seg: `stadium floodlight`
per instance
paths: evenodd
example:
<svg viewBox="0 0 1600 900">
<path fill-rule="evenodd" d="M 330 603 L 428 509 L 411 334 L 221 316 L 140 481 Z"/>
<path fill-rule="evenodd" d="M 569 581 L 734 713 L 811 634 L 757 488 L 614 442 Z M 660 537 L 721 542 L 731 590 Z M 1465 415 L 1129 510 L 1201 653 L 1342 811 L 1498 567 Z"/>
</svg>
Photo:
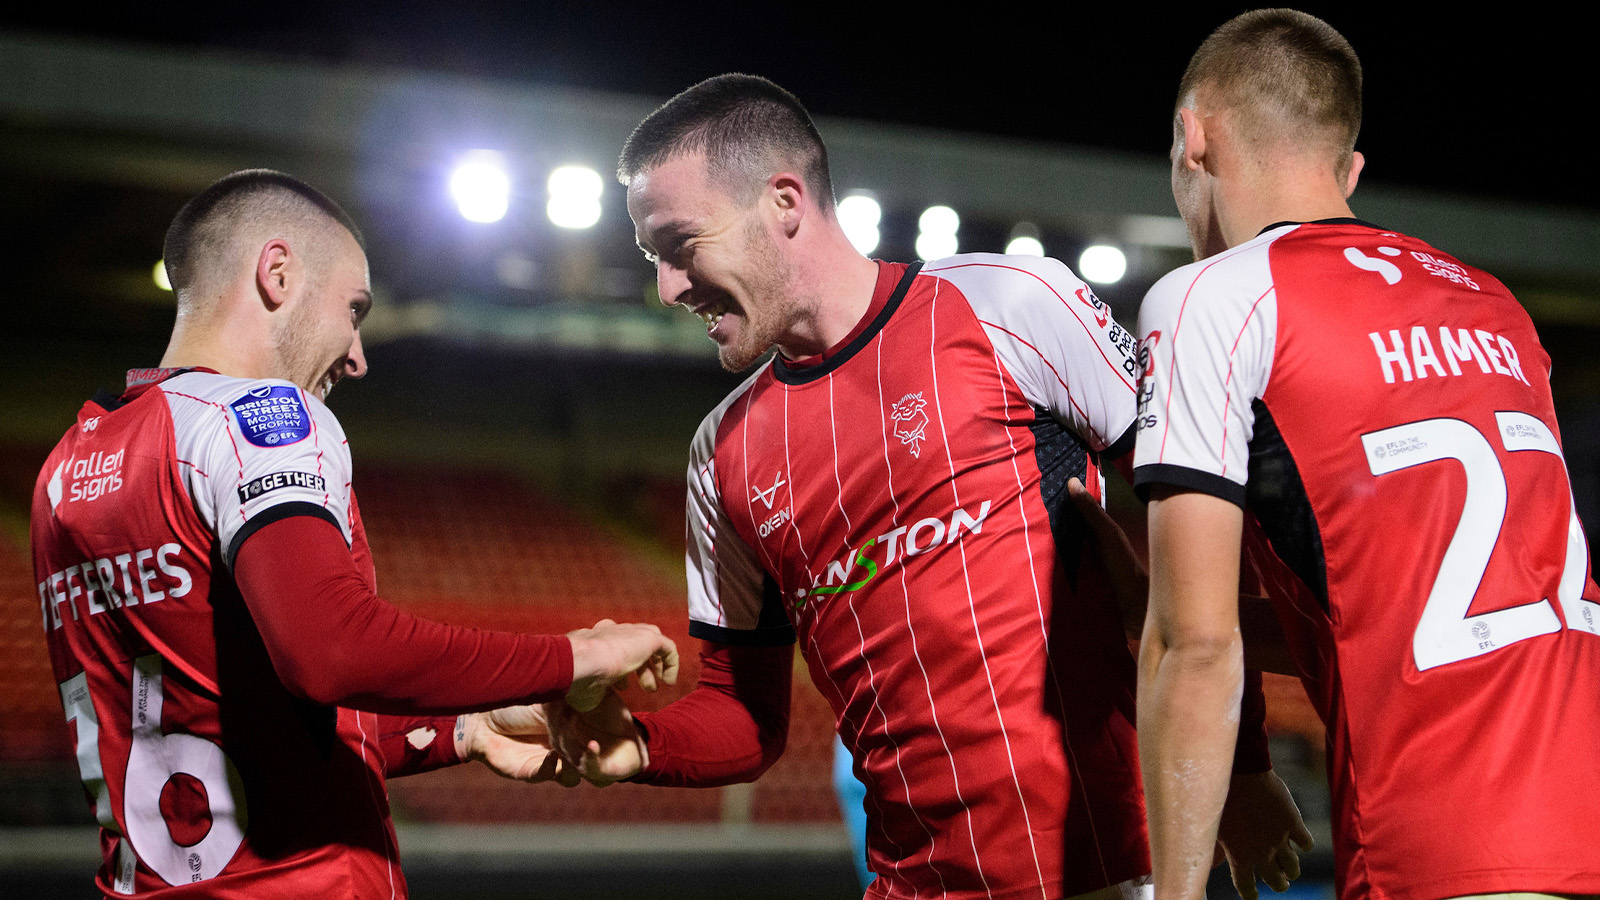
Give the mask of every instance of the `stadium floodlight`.
<svg viewBox="0 0 1600 900">
<path fill-rule="evenodd" d="M 1043 246 L 1038 238 L 1025 235 L 1019 235 L 1011 239 L 1006 246 L 1005 253 L 1012 255 L 1022 255 L 1040 257 L 1045 255 Z"/>
<path fill-rule="evenodd" d="M 1041 257 L 1045 255 L 1038 227 L 1030 222 L 1023 221 L 1016 224 L 1013 228 L 1004 253 L 1012 255 L 1024 255 Z"/>
<path fill-rule="evenodd" d="M 1109 245 L 1094 245 L 1085 249 L 1079 259 L 1078 272 L 1085 280 L 1099 284 L 1112 284 L 1121 280 L 1126 273 L 1127 263 L 1125 255 L 1119 248 Z"/>
<path fill-rule="evenodd" d="M 161 259 L 156 262 L 152 271 L 152 279 L 156 286 L 164 291 L 171 291 L 172 288 L 165 265 L 165 260 Z"/>
<path fill-rule="evenodd" d="M 552 171 L 547 182 L 549 197 L 547 215 L 552 223 L 562 228 L 583 229 L 591 227 L 598 222 L 602 211 L 600 201 L 603 190 L 603 181 L 597 170 L 581 165 L 560 166 Z"/>
<path fill-rule="evenodd" d="M 935 259 L 956 253 L 958 248 L 957 232 L 959 227 L 959 215 L 949 206 L 936 205 L 926 209 L 919 218 L 919 234 L 915 244 L 916 251 L 921 260 Z"/>
<path fill-rule="evenodd" d="M 501 220 L 508 212 L 511 189 L 511 180 L 505 169 L 502 155 L 494 151 L 476 150 L 464 156 L 450 176 L 449 189 L 461 215 L 470 221 L 482 223 L 491 223 Z"/>
<path fill-rule="evenodd" d="M 866 194 L 852 194 L 840 201 L 837 208 L 838 222 L 856 251 L 868 255 L 877 248 L 880 240 L 879 224 L 881 220 L 881 207 L 876 200 Z"/>
</svg>

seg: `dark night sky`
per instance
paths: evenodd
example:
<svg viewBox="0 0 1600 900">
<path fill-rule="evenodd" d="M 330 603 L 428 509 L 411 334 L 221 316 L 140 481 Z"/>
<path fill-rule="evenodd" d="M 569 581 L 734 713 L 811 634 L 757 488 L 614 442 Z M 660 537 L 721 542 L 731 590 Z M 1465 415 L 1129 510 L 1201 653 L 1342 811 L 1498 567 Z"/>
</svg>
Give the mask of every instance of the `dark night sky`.
<svg viewBox="0 0 1600 900">
<path fill-rule="evenodd" d="M 389 3 L 212 4 L 196 10 L 131 3 L 91 19 L 74 7 L 0 14 L 0 28 L 132 40 L 152 46 L 221 47 L 314 61 L 414 67 L 481 77 L 597 88 L 665 97 L 703 77 L 734 69 L 767 75 L 795 92 L 816 114 L 881 120 L 1152 154 L 1165 153 L 1175 83 L 1190 53 L 1213 27 L 1247 7 L 1193 2 L 1176 11 L 1127 1 L 1096 9 L 1061 3 L 1047 16 L 1006 12 L 1004 4 L 966 4 L 958 14 L 933 14 L 932 4 L 432 2 L 401 0 Z M 1361 54 L 1366 72 L 1366 121 L 1359 147 L 1367 156 L 1366 180 L 1600 211 L 1594 167 L 1580 165 L 1579 154 L 1595 142 L 1577 140 L 1580 63 L 1597 55 L 1583 26 L 1528 4 L 1515 22 L 1386 6 L 1311 4 L 1302 7 L 1339 27 Z M 849 17 L 825 10 L 850 7 Z"/>
</svg>

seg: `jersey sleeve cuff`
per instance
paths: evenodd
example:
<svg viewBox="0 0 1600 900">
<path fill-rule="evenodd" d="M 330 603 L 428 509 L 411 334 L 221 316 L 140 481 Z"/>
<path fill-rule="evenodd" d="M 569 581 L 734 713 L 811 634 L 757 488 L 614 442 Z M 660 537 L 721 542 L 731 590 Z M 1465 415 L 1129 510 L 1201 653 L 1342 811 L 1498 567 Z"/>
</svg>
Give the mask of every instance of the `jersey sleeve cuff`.
<svg viewBox="0 0 1600 900">
<path fill-rule="evenodd" d="M 324 519 L 340 530 L 342 535 L 343 530 L 332 512 L 326 508 L 316 504 L 300 501 L 292 501 L 274 505 L 251 517 L 234 535 L 225 555 L 225 562 L 229 570 L 233 569 L 238 552 L 246 539 L 267 525 L 293 516 L 308 515 Z"/>
<path fill-rule="evenodd" d="M 787 624 L 747 630 L 732 629 L 691 619 L 689 626 L 689 634 L 693 637 L 714 642 L 742 646 L 786 646 L 796 643 L 796 636 L 792 626 Z"/>
<path fill-rule="evenodd" d="M 1225 500 L 1241 507 L 1245 507 L 1246 487 L 1223 476 L 1187 467 L 1169 464 L 1150 464 L 1134 468 L 1133 486 L 1140 500 L 1148 502 L 1150 487 L 1156 483 L 1204 493 Z"/>
</svg>

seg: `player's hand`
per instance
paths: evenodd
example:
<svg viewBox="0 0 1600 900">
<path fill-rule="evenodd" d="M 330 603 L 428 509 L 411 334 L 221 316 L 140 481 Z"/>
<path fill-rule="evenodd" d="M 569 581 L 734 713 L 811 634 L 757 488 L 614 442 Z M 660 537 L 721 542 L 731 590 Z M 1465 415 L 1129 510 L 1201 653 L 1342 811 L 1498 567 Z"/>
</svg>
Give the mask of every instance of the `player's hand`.
<svg viewBox="0 0 1600 900">
<path fill-rule="evenodd" d="M 588 711 L 580 711 L 566 704 L 554 703 L 547 706 L 548 721 L 553 744 L 566 765 L 592 784 L 602 787 L 638 773 L 648 764 L 648 749 L 630 711 L 620 696 L 613 690 L 605 693 L 598 705 Z"/>
<path fill-rule="evenodd" d="M 1310 851 L 1313 841 L 1289 792 L 1279 777 L 1270 770 L 1262 773 L 1233 775 L 1219 825 L 1218 838 L 1230 867 L 1234 884 L 1243 900 L 1257 900 L 1257 876 L 1276 892 L 1287 891 L 1290 881 L 1300 876 L 1299 852 Z"/>
<path fill-rule="evenodd" d="M 1121 528 L 1077 478 L 1070 478 L 1067 484 L 1068 495 L 1079 514 L 1090 528 L 1099 556 L 1110 579 L 1125 628 L 1131 637 L 1138 637 L 1142 631 L 1148 602 L 1149 578 L 1143 562 Z"/>
<path fill-rule="evenodd" d="M 579 772 L 555 752 L 545 712 L 541 706 L 528 705 L 507 707 L 486 712 L 458 716 L 456 731 L 457 751 L 461 758 L 479 761 L 503 777 L 530 782 L 555 781 L 565 786 L 575 786 L 580 780 Z"/>
<path fill-rule="evenodd" d="M 566 695 L 567 702 L 581 711 L 594 708 L 610 688 L 634 673 L 642 690 L 655 691 L 661 683 L 674 684 L 677 678 L 679 659 L 676 644 L 652 624 L 619 624 L 606 618 L 590 628 L 579 629 L 567 634 L 573 646 L 574 679 Z"/>
</svg>

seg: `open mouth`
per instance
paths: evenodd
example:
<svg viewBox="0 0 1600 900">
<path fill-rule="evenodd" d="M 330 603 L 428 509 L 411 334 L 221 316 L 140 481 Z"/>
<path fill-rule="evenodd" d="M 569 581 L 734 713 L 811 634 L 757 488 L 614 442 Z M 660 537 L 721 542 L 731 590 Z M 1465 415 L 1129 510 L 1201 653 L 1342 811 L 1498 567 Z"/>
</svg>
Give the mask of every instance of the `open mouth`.
<svg viewBox="0 0 1600 900">
<path fill-rule="evenodd" d="M 724 300 L 717 300 L 695 308 L 694 312 L 706 323 L 708 334 L 714 334 L 728 310 L 728 306 Z"/>
<path fill-rule="evenodd" d="M 340 380 L 341 374 L 334 368 L 325 373 L 317 385 L 316 393 L 319 399 L 325 400 L 333 388 L 336 383 Z"/>
</svg>

